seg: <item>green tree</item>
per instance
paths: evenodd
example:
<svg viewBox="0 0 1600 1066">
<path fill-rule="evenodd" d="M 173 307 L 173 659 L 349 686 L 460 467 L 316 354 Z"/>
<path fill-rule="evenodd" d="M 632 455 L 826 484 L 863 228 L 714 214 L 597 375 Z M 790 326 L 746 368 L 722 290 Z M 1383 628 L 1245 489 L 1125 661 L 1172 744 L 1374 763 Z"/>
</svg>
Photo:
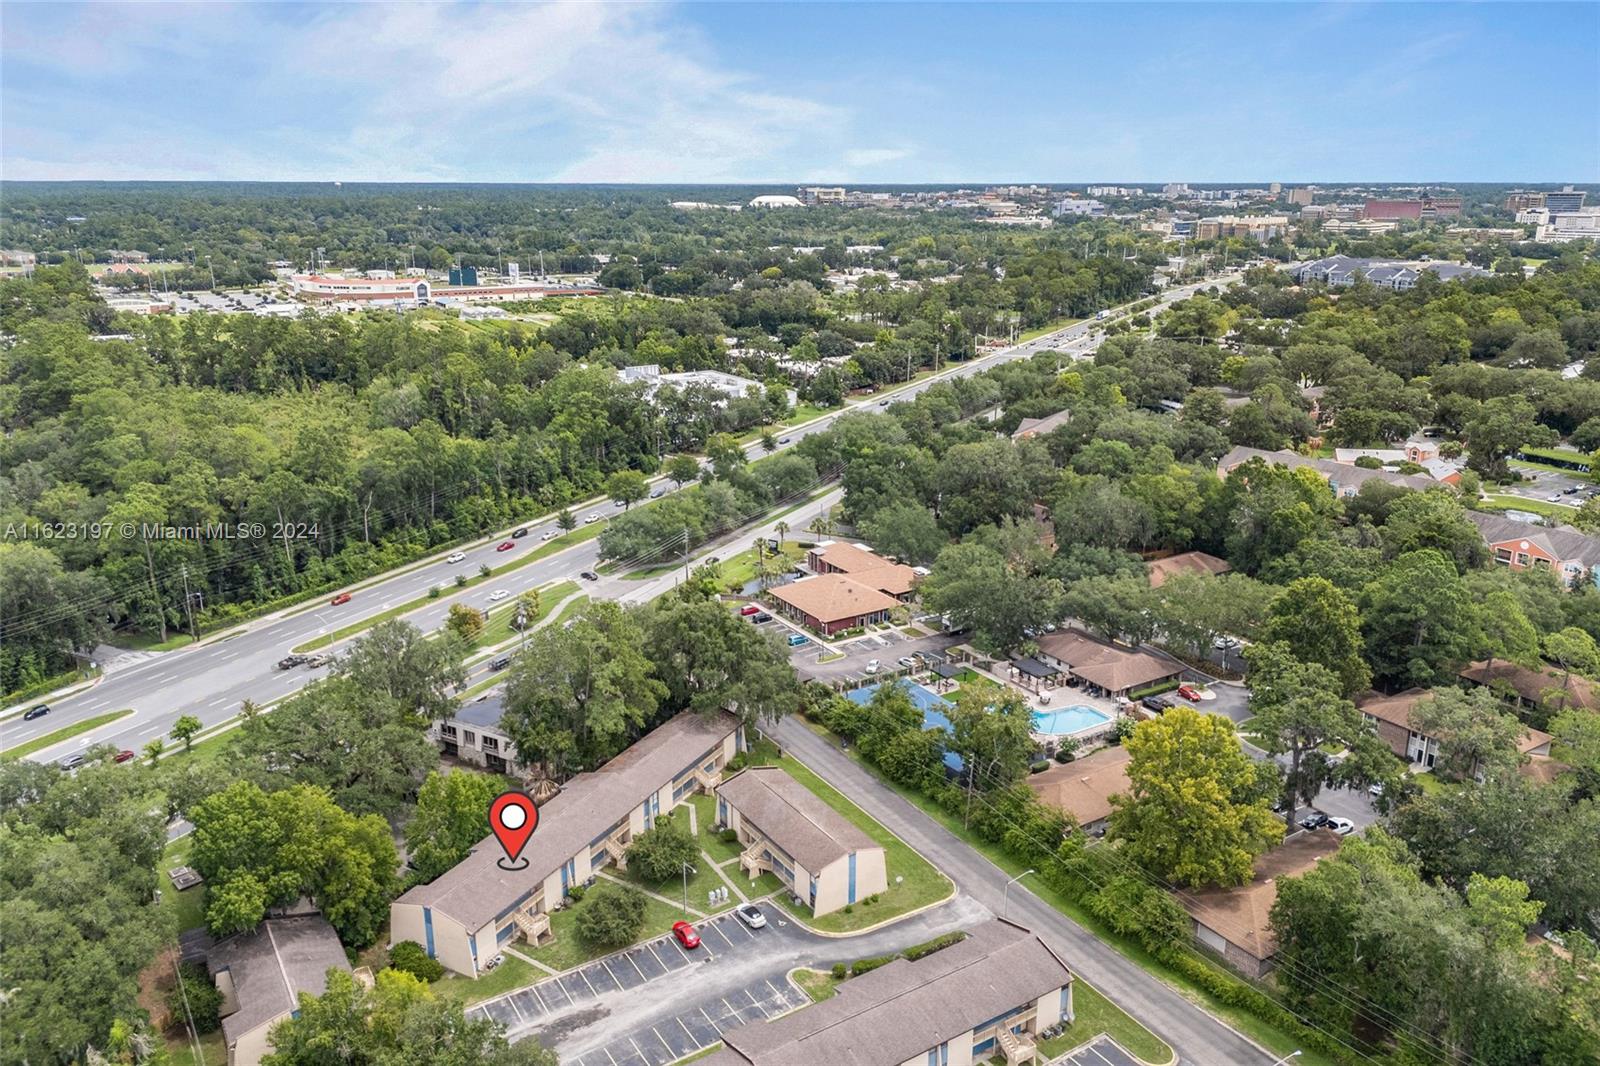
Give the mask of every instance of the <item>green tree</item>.
<svg viewBox="0 0 1600 1066">
<path fill-rule="evenodd" d="M 1114 797 L 1108 837 L 1123 841 L 1124 854 L 1159 877 L 1190 885 L 1239 885 L 1250 879 L 1256 857 L 1280 841 L 1285 829 L 1270 810 L 1271 768 L 1259 766 L 1242 752 L 1228 719 L 1177 706 L 1159 718 L 1139 724 L 1127 740 L 1129 791 Z"/>
<path fill-rule="evenodd" d="M 186 752 L 191 750 L 194 736 L 203 728 L 202 724 L 198 718 L 192 715 L 182 715 L 174 722 L 170 735 L 182 743 Z"/>
<path fill-rule="evenodd" d="M 542 597 L 539 589 L 530 589 L 518 595 L 513 611 L 511 626 L 520 631 L 534 624 L 540 616 L 542 605 Z"/>
<path fill-rule="evenodd" d="M 576 909 L 576 929 L 580 938 L 591 945 L 604 948 L 620 948 L 634 942 L 643 928 L 647 907 L 647 899 L 643 892 L 631 886 L 604 881 L 587 893 Z"/>
<path fill-rule="evenodd" d="M 1321 664 L 1337 678 L 1336 692 L 1349 697 L 1369 686 L 1371 675 L 1362 656 L 1363 648 L 1360 613 L 1349 597 L 1329 581 L 1320 577 L 1307 577 L 1292 581 L 1272 603 L 1261 639 L 1286 644 L 1290 654 L 1301 662 Z"/>
<path fill-rule="evenodd" d="M 566 532 L 571 532 L 576 528 L 577 520 L 570 508 L 564 508 L 557 514 L 557 521 L 559 528 Z"/>
<path fill-rule="evenodd" d="M 649 486 L 645 475 L 635 470 L 618 470 L 607 478 L 605 490 L 607 495 L 616 502 L 624 505 L 625 509 L 630 508 L 632 503 L 645 499 L 649 493 Z"/>
<path fill-rule="evenodd" d="M 400 620 L 389 620 L 378 624 L 337 660 L 332 675 L 348 679 L 371 692 L 385 695 L 394 700 L 402 709 L 428 719 L 442 717 L 453 711 L 457 703 L 452 691 L 465 685 L 464 646 L 457 640 L 428 639 L 415 627 Z"/>
<path fill-rule="evenodd" d="M 912 502 L 901 502 L 880 508 L 862 523 L 862 533 L 879 551 L 910 565 L 930 564 L 949 541 L 928 508 Z"/>
<path fill-rule="evenodd" d="M 975 642 L 988 650 L 1007 651 L 1025 639 L 1024 629 L 1040 626 L 1058 616 L 1061 593 L 1060 583 L 1052 578 L 1015 569 L 997 551 L 976 543 L 953 544 L 941 551 L 931 573 L 922 586 L 923 601 L 933 610 L 948 615 L 955 627 L 975 629 Z"/>
<path fill-rule="evenodd" d="M 145 757 L 152 767 L 158 763 L 165 751 L 165 743 L 162 738 L 156 737 L 145 744 L 142 750 Z"/>
<path fill-rule="evenodd" d="M 179 966 L 178 979 L 166 994 L 166 1007 L 172 1017 L 192 1021 L 196 1031 L 201 1034 L 213 1033 L 221 1027 L 220 1012 L 223 1000 L 222 994 L 201 965 L 185 962 Z"/>
<path fill-rule="evenodd" d="M 674 485 L 678 488 L 697 479 L 700 473 L 699 462 L 691 455 L 677 455 L 666 462 L 663 471 L 668 478 L 673 481 Z"/>
<path fill-rule="evenodd" d="M 725 608 L 719 600 L 698 598 L 693 586 L 684 586 L 652 603 L 639 614 L 655 677 L 665 689 L 664 705 L 673 712 L 686 709 L 702 714 L 732 712 L 748 727 L 774 724 L 798 703 L 798 684 L 784 645 L 762 627 L 751 626 Z"/>
<path fill-rule="evenodd" d="M 438 997 L 423 980 L 394 968 L 380 971 L 370 990 L 345 971 L 329 970 L 324 993 L 316 996 L 301 994 L 298 1010 L 273 1026 L 268 1036 L 274 1050 L 262 1058 L 263 1066 L 406 1063 L 421 1066 L 557 1066 L 557 1056 L 532 1039 L 509 1044 L 502 1025 L 489 1018 L 467 1019 L 459 1001 Z"/>
<path fill-rule="evenodd" d="M 949 750 L 958 754 L 962 760 L 966 797 L 964 819 L 970 821 L 972 800 L 977 792 L 1003 789 L 1023 778 L 1035 748 L 1032 733 L 1034 727 L 1032 711 L 1019 691 L 992 685 L 966 684 L 957 690 L 953 704 L 945 711 L 950 725 Z"/>
<path fill-rule="evenodd" d="M 1400 684 L 1425 685 L 1448 676 L 1454 665 L 1468 661 L 1481 640 L 1480 617 L 1454 565 L 1436 550 L 1422 550 L 1401 555 L 1363 591 L 1361 607 L 1368 661 L 1377 677 Z"/>
<path fill-rule="evenodd" d="M 432 983 L 444 977 L 445 968 L 436 960 L 428 956 L 422 945 L 410 940 L 397 943 L 390 948 L 389 955 L 390 968 L 409 974 L 423 981 Z"/>
<path fill-rule="evenodd" d="M 1469 466 L 1486 477 L 1504 479 L 1508 472 L 1506 457 L 1526 446 L 1550 446 L 1556 442 L 1557 434 L 1539 421 L 1533 404 L 1521 395 L 1494 396 L 1485 401 L 1468 418 L 1462 429 L 1469 444 Z"/>
<path fill-rule="evenodd" d="M 485 621 L 483 612 L 465 604 L 457 603 L 450 606 L 446 623 L 446 628 L 465 644 L 473 644 L 484 629 Z"/>
<path fill-rule="evenodd" d="M 626 858 L 648 880 L 659 883 L 680 875 L 685 864 L 693 864 L 699 857 L 699 849 L 694 839 L 685 828 L 679 827 L 673 815 L 664 815 L 657 819 L 652 827 L 636 837 L 627 849 Z"/>
<path fill-rule="evenodd" d="M 473 772 L 457 770 L 443 773 L 429 772 L 418 793 L 415 813 L 405 827 L 405 839 L 411 865 L 420 881 L 431 881 L 464 859 L 472 847 L 486 836 L 487 810 L 500 789 L 492 777 Z"/>
<path fill-rule="evenodd" d="M 1414 707 L 1410 715 L 1413 731 L 1438 739 L 1440 749 L 1434 772 L 1448 779 L 1461 779 L 1514 769 L 1520 760 L 1518 744 L 1527 731 L 1524 725 L 1505 711 L 1499 698 L 1488 688 L 1480 687 L 1466 692 L 1454 689 L 1440 689 Z"/>
</svg>

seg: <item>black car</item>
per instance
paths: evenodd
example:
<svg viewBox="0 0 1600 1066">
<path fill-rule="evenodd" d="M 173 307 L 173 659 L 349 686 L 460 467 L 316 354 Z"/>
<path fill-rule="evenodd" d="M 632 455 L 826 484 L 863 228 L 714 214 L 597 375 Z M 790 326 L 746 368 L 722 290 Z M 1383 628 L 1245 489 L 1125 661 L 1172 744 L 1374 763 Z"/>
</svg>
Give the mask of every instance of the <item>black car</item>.
<svg viewBox="0 0 1600 1066">
<path fill-rule="evenodd" d="M 509 667 L 512 661 L 510 656 L 501 656 L 491 661 L 489 665 L 491 670 L 498 671 Z"/>
<path fill-rule="evenodd" d="M 523 527 L 515 530 L 511 533 L 511 537 L 514 539 L 525 537 L 528 533 L 528 527 Z"/>
<path fill-rule="evenodd" d="M 759 625 L 771 621 L 773 616 L 769 613 L 765 612 L 760 612 L 751 617 L 751 623 Z"/>
<path fill-rule="evenodd" d="M 44 716 L 49 713 L 50 709 L 47 705 L 38 705 L 26 711 L 22 717 L 26 721 L 35 720 Z"/>
<path fill-rule="evenodd" d="M 1157 713 L 1163 713 L 1169 706 L 1165 700 L 1159 697 L 1152 696 L 1141 699 L 1141 705 L 1147 709 Z"/>
<path fill-rule="evenodd" d="M 303 655 L 296 654 L 292 654 L 278 661 L 277 668 L 281 670 L 287 670 L 303 664 L 308 661 L 308 657 Z"/>
<path fill-rule="evenodd" d="M 589 581 L 598 581 L 599 577 L 597 573 L 590 571 L 584 571 L 579 574 L 581 579 Z"/>
<path fill-rule="evenodd" d="M 1298 824 L 1303 828 L 1309 830 L 1314 830 L 1333 824 L 1333 819 L 1319 811 L 1313 811 L 1305 817 L 1299 820 Z"/>
</svg>

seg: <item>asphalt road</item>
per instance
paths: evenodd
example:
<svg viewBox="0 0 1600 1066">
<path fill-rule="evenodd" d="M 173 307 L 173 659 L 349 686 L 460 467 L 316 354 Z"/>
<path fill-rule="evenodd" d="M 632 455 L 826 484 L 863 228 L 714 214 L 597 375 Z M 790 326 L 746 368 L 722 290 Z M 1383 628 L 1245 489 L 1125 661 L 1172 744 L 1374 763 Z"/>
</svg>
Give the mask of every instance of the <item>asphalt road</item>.
<svg viewBox="0 0 1600 1066">
<path fill-rule="evenodd" d="M 156 736 L 166 736 L 180 715 L 194 715 L 205 727 L 232 718 L 245 698 L 262 704 L 291 694 L 322 673 L 301 667 L 279 672 L 274 665 L 295 646 L 421 596 L 437 584 L 445 593 L 404 618 L 424 629 L 439 626 L 454 602 L 483 607 L 491 590 L 505 588 L 512 596 L 550 582 L 577 579 L 580 571 L 596 569 L 599 549 L 591 539 L 464 591 L 450 585 L 456 573 L 475 574 L 481 564 L 503 565 L 536 548 L 545 533 L 557 530 L 554 516 L 525 524 L 529 531 L 509 552 L 498 552 L 495 547 L 510 536 L 510 528 L 468 545 L 442 551 L 426 561 L 351 588 L 352 601 L 336 608 L 323 601 L 309 608 L 302 604 L 177 651 L 159 654 L 105 674 L 93 687 L 69 697 L 47 701 L 52 713 L 29 723 L 17 715 L 0 722 L 0 750 L 8 749 L 97 715 L 131 708 L 133 714 L 32 754 L 39 761 L 59 759 L 102 743 L 136 751 Z M 878 410 L 895 400 L 909 399 L 938 381 L 975 374 L 1002 363 L 1030 357 L 1044 350 L 1060 350 L 1080 359 L 1092 352 L 1093 321 L 1085 321 L 1025 343 L 979 357 L 886 394 L 857 402 L 805 425 L 781 431 L 788 448 L 852 410 Z M 619 597 L 640 583 L 607 579 L 584 589 L 592 595 Z M 605 519 L 619 512 L 609 500 L 596 500 L 571 508 L 580 519 L 597 512 Z M 1199 286 L 1188 286 L 1161 294 L 1163 307 L 1193 293 Z M 453 564 L 443 561 L 453 550 L 465 553 L 464 561 Z M 758 441 L 745 449 L 754 458 L 766 454 Z M 660 479 L 652 487 L 671 492 L 671 483 Z M 1206 281 L 1206 285 L 1226 285 L 1230 277 Z"/>
<path fill-rule="evenodd" d="M 916 850 L 929 857 L 956 883 L 958 890 L 995 912 L 1029 928 L 1057 949 L 1072 968 L 1172 1046 L 1182 1063 L 1245 1066 L 1272 1063 L 1274 1056 L 1139 967 L 1115 949 L 1030 893 L 1026 879 L 1011 887 L 1007 906 L 1004 887 L 1009 875 L 798 722 L 786 719 L 773 732 L 787 752 L 808 765 Z"/>
</svg>

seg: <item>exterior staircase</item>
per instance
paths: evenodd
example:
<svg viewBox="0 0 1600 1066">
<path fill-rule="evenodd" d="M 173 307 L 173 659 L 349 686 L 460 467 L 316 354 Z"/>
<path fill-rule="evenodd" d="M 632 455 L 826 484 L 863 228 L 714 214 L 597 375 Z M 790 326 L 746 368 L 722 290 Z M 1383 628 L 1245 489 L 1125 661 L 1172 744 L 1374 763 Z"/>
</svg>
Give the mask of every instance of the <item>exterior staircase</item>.
<svg viewBox="0 0 1600 1066">
<path fill-rule="evenodd" d="M 514 921 L 529 945 L 538 945 L 541 936 L 551 936 L 551 923 L 547 914 L 529 909 L 517 911 L 513 916 Z"/>
<path fill-rule="evenodd" d="M 1037 1047 L 1031 1035 L 1025 1031 L 1020 1034 L 1002 1026 L 996 1033 L 997 1046 L 1004 1055 L 1006 1063 L 1010 1066 L 1018 1066 L 1022 1063 L 1037 1062 Z"/>
</svg>

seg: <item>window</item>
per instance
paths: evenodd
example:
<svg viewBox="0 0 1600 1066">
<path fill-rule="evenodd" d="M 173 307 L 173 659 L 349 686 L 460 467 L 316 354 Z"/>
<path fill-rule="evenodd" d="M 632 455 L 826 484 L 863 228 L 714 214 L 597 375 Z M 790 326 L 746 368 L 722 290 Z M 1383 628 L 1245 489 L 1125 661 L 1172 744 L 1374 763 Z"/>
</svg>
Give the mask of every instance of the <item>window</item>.
<svg viewBox="0 0 1600 1066">
<path fill-rule="evenodd" d="M 482 739 L 482 749 L 485 751 L 499 751 L 499 742 L 497 738 L 486 735 Z"/>
<path fill-rule="evenodd" d="M 470 730 L 465 730 L 463 733 L 463 742 L 470 747 L 476 743 L 476 734 Z"/>
<path fill-rule="evenodd" d="M 457 726 L 447 724 L 440 727 L 440 732 L 441 736 L 449 738 L 455 738 L 458 734 Z"/>
</svg>

